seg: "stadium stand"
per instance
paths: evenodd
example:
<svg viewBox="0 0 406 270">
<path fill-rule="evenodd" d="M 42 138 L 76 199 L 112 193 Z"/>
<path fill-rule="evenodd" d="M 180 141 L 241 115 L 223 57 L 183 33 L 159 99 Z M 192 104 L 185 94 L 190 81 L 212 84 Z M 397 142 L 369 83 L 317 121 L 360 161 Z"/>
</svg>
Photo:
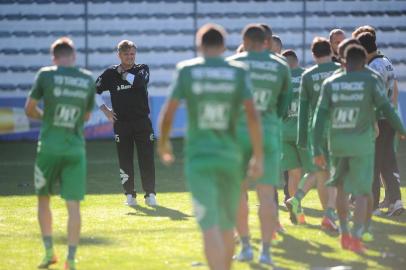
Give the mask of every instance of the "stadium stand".
<svg viewBox="0 0 406 270">
<path fill-rule="evenodd" d="M 188 0 L 87 0 L 32 0 L 1 0 L 0 6 L 0 92 L 5 93 L 28 90 L 39 67 L 51 63 L 49 55 L 49 44 L 58 37 L 65 35 L 72 37 L 78 49 L 78 64 L 89 68 L 97 75 L 110 64 L 116 63 L 115 46 L 121 39 L 132 39 L 138 44 L 137 61 L 151 65 L 151 82 L 150 91 L 152 95 L 166 94 L 176 62 L 194 56 L 194 37 L 195 29 L 207 22 L 215 22 L 224 25 L 229 33 L 227 54 L 231 54 L 239 44 L 241 28 L 246 24 L 252 22 L 264 22 L 272 25 L 274 32 L 282 38 L 285 48 L 296 49 L 301 60 L 308 66 L 313 62 L 309 49 L 310 43 L 315 35 L 326 36 L 332 28 L 343 28 L 349 36 L 355 26 L 370 24 L 377 28 L 379 49 L 393 61 L 400 81 L 402 89 L 406 90 L 406 1 L 394 0 L 312 0 L 303 1 L 295 0 L 256 1 L 250 0 L 221 1 L 209 0 L 192 1 Z"/>
</svg>

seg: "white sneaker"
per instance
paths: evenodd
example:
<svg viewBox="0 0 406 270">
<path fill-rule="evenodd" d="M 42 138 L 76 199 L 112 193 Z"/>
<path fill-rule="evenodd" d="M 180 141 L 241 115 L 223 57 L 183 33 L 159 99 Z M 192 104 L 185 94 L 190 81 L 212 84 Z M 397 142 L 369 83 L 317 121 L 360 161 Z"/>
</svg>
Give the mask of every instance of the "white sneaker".
<svg viewBox="0 0 406 270">
<path fill-rule="evenodd" d="M 148 197 L 145 198 L 145 204 L 149 206 L 157 206 L 156 195 L 152 193 L 151 192 L 148 196 Z"/>
<path fill-rule="evenodd" d="M 126 195 L 127 199 L 125 203 L 128 206 L 136 206 L 137 204 L 136 198 L 133 197 L 132 194 L 128 194 Z"/>
<path fill-rule="evenodd" d="M 401 200 L 397 200 L 395 203 L 390 205 L 388 209 L 387 216 L 398 216 L 404 211 L 403 204 Z"/>
</svg>

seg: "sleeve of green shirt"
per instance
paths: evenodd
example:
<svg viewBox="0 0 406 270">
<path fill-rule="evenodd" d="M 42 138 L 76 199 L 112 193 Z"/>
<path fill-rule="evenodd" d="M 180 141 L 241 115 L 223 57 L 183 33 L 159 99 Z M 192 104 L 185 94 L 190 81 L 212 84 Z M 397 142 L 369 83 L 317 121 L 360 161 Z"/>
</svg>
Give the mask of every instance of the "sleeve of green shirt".
<svg viewBox="0 0 406 270">
<path fill-rule="evenodd" d="M 43 86 L 44 74 L 42 71 L 39 71 L 36 75 L 34 83 L 32 88 L 29 94 L 30 97 L 36 100 L 40 100 L 43 96 L 44 92 Z"/>
<path fill-rule="evenodd" d="M 313 142 L 314 146 L 313 151 L 314 156 L 318 156 L 322 154 L 323 150 L 322 146 L 324 129 L 326 122 L 328 118 L 330 105 L 330 96 L 331 90 L 330 92 L 329 84 L 323 83 L 321 92 L 315 112 L 315 116 L 314 120 L 312 124 L 313 135 Z"/>
<path fill-rule="evenodd" d="M 243 74 L 241 77 L 242 81 L 239 85 L 243 86 L 242 87 L 241 91 L 242 95 L 242 100 L 252 99 L 252 82 L 248 71 L 243 69 L 243 71 L 242 69 Z"/>
<path fill-rule="evenodd" d="M 307 89 L 306 84 L 306 77 L 302 76 L 300 87 L 299 102 L 298 117 L 297 140 L 297 144 L 302 148 L 306 148 L 307 146 L 308 124 L 309 105 Z"/>
<path fill-rule="evenodd" d="M 374 103 L 377 109 L 383 113 L 384 115 L 388 120 L 393 128 L 402 134 L 406 134 L 406 131 L 399 117 L 389 101 L 386 96 L 385 92 L 385 88 L 382 82 L 382 81 L 377 80 L 377 81 L 373 86 L 372 94 Z"/>
<path fill-rule="evenodd" d="M 86 111 L 89 112 L 93 110 L 95 104 L 95 100 L 96 86 L 92 78 L 90 78 L 91 81 L 89 89 L 88 103 L 87 104 Z"/>
<path fill-rule="evenodd" d="M 292 91 L 293 91 L 292 87 L 291 78 L 291 74 L 290 70 L 286 66 L 285 71 L 285 78 L 283 83 L 282 90 L 278 98 L 278 106 L 277 113 L 280 118 L 281 118 L 285 117 L 288 111 L 289 105 L 291 101 L 292 97 Z"/>
<path fill-rule="evenodd" d="M 178 67 L 175 73 L 171 88 L 171 91 L 170 98 L 173 99 L 181 100 L 185 98 L 185 84 L 184 80 L 185 80 L 184 76 L 185 76 L 184 68 L 180 68 Z"/>
</svg>

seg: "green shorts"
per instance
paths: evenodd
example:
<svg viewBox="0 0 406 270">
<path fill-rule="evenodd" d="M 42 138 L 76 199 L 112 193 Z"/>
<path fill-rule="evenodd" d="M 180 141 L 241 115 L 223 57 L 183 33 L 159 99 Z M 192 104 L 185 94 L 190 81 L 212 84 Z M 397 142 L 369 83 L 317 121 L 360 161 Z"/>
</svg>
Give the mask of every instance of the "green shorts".
<svg viewBox="0 0 406 270">
<path fill-rule="evenodd" d="M 262 177 L 257 179 L 256 183 L 263 184 L 271 185 L 275 187 L 278 187 L 280 183 L 281 163 L 281 145 L 280 132 L 279 127 L 272 129 L 264 129 L 263 132 L 264 158 L 264 173 Z M 252 147 L 249 135 L 247 130 L 240 128 L 237 133 L 239 146 L 242 152 L 243 159 L 243 163 L 242 170 L 243 176 L 245 176 L 248 168 L 249 161 L 252 155 Z"/>
<path fill-rule="evenodd" d="M 330 172 L 331 177 L 327 184 L 327 185 L 332 186 L 336 186 L 342 184 L 345 192 L 355 195 L 366 195 L 371 194 L 372 190 L 373 177 L 374 169 L 374 154 L 368 154 L 368 155 L 349 157 L 331 157 Z"/>
<path fill-rule="evenodd" d="M 47 196 L 52 195 L 57 182 L 60 182 L 60 193 L 62 198 L 66 200 L 79 201 L 84 199 L 86 184 L 86 160 L 85 151 L 80 149 L 74 154 L 59 154 L 43 152 L 37 153 L 34 175 L 34 181 L 36 194 L 40 196 Z"/>
<path fill-rule="evenodd" d="M 216 226 L 223 230 L 232 230 L 235 226 L 236 218 L 241 189 L 241 181 L 242 175 L 240 174 L 241 160 L 239 156 L 228 158 L 218 158 L 207 155 L 202 156 L 197 156 L 187 159 L 185 167 L 185 173 L 189 189 L 191 191 L 195 215 L 198 222 L 202 230 L 207 230 Z"/>
<path fill-rule="evenodd" d="M 283 170 L 290 170 L 298 168 L 302 168 L 305 173 L 313 172 L 317 171 L 317 167 L 313 163 L 312 156 L 310 151 L 306 149 L 302 149 L 297 146 L 295 142 L 285 141 L 283 144 L 283 149 L 282 166 Z"/>
</svg>

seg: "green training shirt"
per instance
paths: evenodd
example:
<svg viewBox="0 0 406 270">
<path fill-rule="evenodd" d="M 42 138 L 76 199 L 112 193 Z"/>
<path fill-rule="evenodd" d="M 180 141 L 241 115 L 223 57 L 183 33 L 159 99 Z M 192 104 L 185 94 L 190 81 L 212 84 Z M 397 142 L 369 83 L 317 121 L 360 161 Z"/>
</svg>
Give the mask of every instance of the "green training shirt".
<svg viewBox="0 0 406 270">
<path fill-rule="evenodd" d="M 304 71 L 306 70 L 301 67 L 297 67 L 299 68 L 291 69 L 292 93 L 292 98 L 289 107 L 288 111 L 287 116 L 284 120 L 283 127 L 283 141 L 291 141 L 296 142 L 297 136 L 297 125 L 298 117 L 299 101 L 299 97 L 301 77 Z"/>
<path fill-rule="evenodd" d="M 71 150 L 77 150 L 77 147 L 84 147 L 84 119 L 85 113 L 90 112 L 94 107 L 95 84 L 90 72 L 86 70 L 72 67 L 51 66 L 40 69 L 36 76 L 34 84 L 29 94 L 30 97 L 36 100 L 43 100 L 44 107 L 44 111 L 38 146 L 38 151 L 59 152 L 68 152 Z"/>
<path fill-rule="evenodd" d="M 186 140 L 186 153 L 189 157 L 193 155 L 205 154 L 213 154 L 218 157 L 235 157 L 239 151 L 236 141 L 236 124 L 238 117 L 239 110 L 244 100 L 252 99 L 251 90 L 251 84 L 248 71 L 243 64 L 236 62 L 227 62 L 222 57 L 214 58 L 197 58 L 182 62 L 177 65 L 176 77 L 172 86 L 171 99 L 181 100 L 185 100 L 187 109 L 188 119 L 188 124 Z"/>
<path fill-rule="evenodd" d="M 307 136 L 309 132 L 313 117 L 314 112 L 318 101 L 322 84 L 324 80 L 332 75 L 336 70 L 340 68 L 340 65 L 334 62 L 326 62 L 328 63 L 317 64 L 311 67 L 304 72 L 302 76 L 301 83 L 301 87 L 299 96 L 298 131 L 298 144 L 303 147 L 307 145 L 308 140 Z"/>
<path fill-rule="evenodd" d="M 328 120 L 329 134 L 328 138 L 330 155 L 338 157 L 347 156 L 355 156 L 373 154 L 375 147 L 375 132 L 374 128 L 375 116 L 375 108 L 379 108 L 390 102 L 386 97 L 384 85 L 378 76 L 366 70 L 353 72 L 342 72 L 326 79 L 322 87 L 322 94 L 319 101 L 318 110 L 325 110 L 328 114 Z M 319 154 L 318 140 L 316 133 L 320 135 L 320 130 L 315 129 L 315 144 L 315 154 Z M 321 121 L 317 112 L 317 117 L 314 122 Z"/>
<path fill-rule="evenodd" d="M 261 52 L 245 52 L 232 56 L 227 59 L 230 61 L 240 61 L 249 66 L 250 76 L 252 83 L 252 92 L 256 109 L 261 113 L 261 116 L 263 129 L 267 129 L 279 126 L 280 122 L 279 118 L 285 115 L 288 109 L 291 91 L 291 79 L 289 66 L 278 57 L 271 54 L 267 51 Z M 246 125 L 246 118 L 241 109 L 240 120 L 240 125 Z"/>
</svg>

